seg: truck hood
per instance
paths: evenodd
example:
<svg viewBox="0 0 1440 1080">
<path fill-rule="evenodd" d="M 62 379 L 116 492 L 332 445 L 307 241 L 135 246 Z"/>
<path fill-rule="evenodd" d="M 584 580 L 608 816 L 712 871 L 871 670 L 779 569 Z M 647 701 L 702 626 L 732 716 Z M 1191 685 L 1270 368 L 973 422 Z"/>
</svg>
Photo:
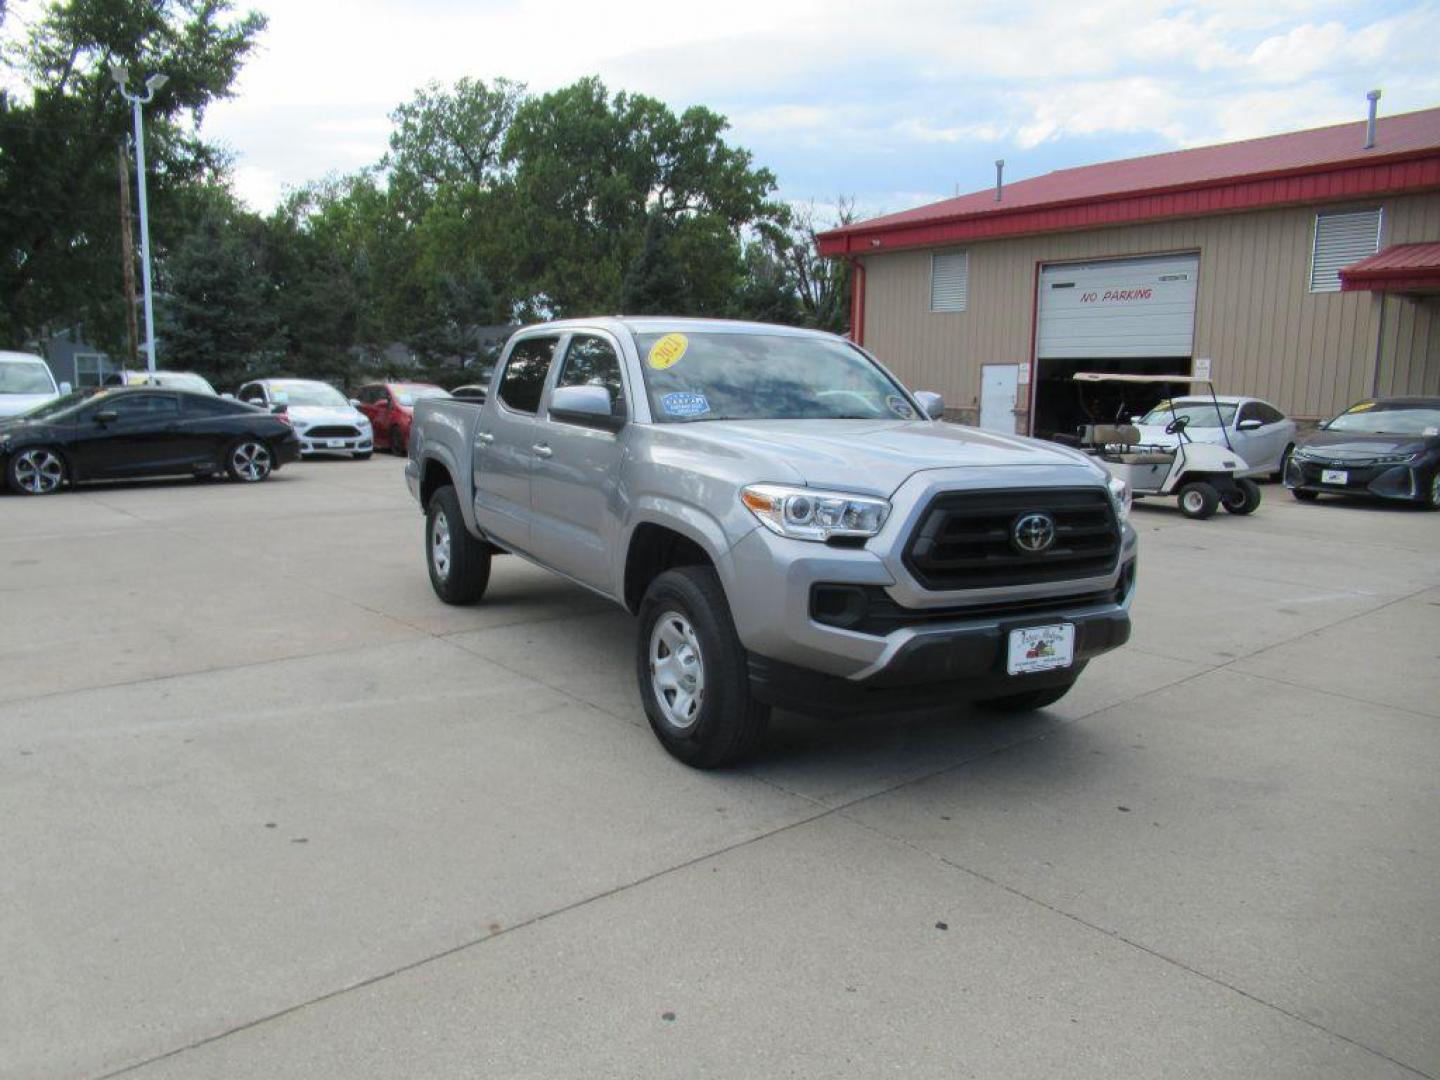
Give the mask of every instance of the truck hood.
<svg viewBox="0 0 1440 1080">
<path fill-rule="evenodd" d="M 769 420 L 765 421 L 709 421 L 677 425 L 659 425 L 661 430 L 680 434 L 693 447 L 704 452 L 708 445 L 722 456 L 742 455 L 756 461 L 756 480 L 790 480 L 787 469 L 809 486 L 889 496 L 908 478 L 921 470 L 963 467 L 1089 465 L 1083 455 L 1056 445 L 1018 436 L 1009 436 L 944 422 L 893 420 Z"/>
<path fill-rule="evenodd" d="M 0 394 L 0 417 L 8 417 L 15 416 L 55 399 L 60 395 L 53 393 L 31 394 L 8 394 Z"/>
</svg>

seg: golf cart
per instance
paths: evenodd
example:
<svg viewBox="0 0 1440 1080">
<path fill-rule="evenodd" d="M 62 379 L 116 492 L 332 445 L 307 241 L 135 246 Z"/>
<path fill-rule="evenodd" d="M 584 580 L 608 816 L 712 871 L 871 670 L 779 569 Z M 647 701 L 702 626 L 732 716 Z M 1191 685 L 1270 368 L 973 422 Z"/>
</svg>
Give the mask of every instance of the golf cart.
<svg viewBox="0 0 1440 1080">
<path fill-rule="evenodd" d="M 1248 464 L 1236 453 L 1226 433 L 1223 446 L 1193 441 L 1185 432 L 1189 419 L 1176 413 L 1171 400 L 1171 421 L 1164 430 L 1175 438 L 1174 444 L 1142 445 L 1138 429 L 1132 423 L 1086 424 L 1079 429 L 1079 448 L 1098 459 L 1111 474 L 1128 482 L 1134 498 L 1177 495 L 1180 511 L 1188 517 L 1202 520 L 1214 514 L 1220 505 L 1233 514 L 1251 514 L 1261 503 L 1261 491 L 1255 482 L 1240 475 L 1248 471 Z M 1185 376 L 1078 372 L 1072 378 L 1079 383 L 1110 383 L 1156 385 L 1186 383 L 1208 389 L 1218 415 L 1220 407 L 1210 380 Z"/>
</svg>

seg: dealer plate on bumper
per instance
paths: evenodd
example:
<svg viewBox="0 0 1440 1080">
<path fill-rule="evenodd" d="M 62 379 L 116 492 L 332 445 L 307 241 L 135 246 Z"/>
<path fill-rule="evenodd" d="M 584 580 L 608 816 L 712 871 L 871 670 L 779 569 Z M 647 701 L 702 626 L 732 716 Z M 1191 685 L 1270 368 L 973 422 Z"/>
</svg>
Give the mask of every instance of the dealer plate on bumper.
<svg viewBox="0 0 1440 1080">
<path fill-rule="evenodd" d="M 1012 675 L 1038 672 L 1071 666 L 1073 660 L 1075 629 L 1073 624 L 1065 623 L 1012 630 L 1009 637 L 1007 672 Z"/>
<path fill-rule="evenodd" d="M 1334 485 L 1344 485 L 1348 484 L 1348 470 L 1323 469 L 1321 476 L 1322 483 Z"/>
</svg>

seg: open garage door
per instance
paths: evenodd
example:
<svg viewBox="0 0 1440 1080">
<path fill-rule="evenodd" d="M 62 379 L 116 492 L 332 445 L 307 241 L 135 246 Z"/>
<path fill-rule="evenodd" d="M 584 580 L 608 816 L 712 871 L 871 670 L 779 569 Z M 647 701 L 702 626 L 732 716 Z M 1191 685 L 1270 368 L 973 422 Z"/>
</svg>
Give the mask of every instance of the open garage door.
<svg viewBox="0 0 1440 1080">
<path fill-rule="evenodd" d="M 1090 400 L 1082 396 L 1070 377 L 1077 371 L 1126 371 L 1138 374 L 1191 374 L 1199 261 L 1197 253 L 1150 257 L 1049 265 L 1042 268 L 1038 295 L 1035 390 L 1032 431 L 1042 437 L 1073 434 L 1078 425 L 1089 422 L 1114 422 L 1119 415 L 1145 411 L 1147 403 L 1092 393 Z M 1164 387 L 1145 391 L 1158 400 L 1165 392 Z"/>
</svg>

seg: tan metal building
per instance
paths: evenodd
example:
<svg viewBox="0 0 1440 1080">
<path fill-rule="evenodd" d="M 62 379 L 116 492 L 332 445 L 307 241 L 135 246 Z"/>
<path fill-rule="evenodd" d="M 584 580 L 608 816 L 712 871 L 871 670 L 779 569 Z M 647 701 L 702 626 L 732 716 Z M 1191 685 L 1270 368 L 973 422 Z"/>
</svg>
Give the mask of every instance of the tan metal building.
<svg viewBox="0 0 1440 1080">
<path fill-rule="evenodd" d="M 821 237 L 821 252 L 853 262 L 852 334 L 913 387 L 943 392 L 950 414 L 986 427 L 1048 435 L 1132 402 L 1083 401 L 1071 377 L 1082 369 L 1213 376 L 1222 392 L 1255 394 L 1300 418 L 1322 418 L 1369 394 L 1440 394 L 1440 108 L 1380 120 L 1370 132 L 1364 122 L 1063 171 L 835 230 Z"/>
</svg>

